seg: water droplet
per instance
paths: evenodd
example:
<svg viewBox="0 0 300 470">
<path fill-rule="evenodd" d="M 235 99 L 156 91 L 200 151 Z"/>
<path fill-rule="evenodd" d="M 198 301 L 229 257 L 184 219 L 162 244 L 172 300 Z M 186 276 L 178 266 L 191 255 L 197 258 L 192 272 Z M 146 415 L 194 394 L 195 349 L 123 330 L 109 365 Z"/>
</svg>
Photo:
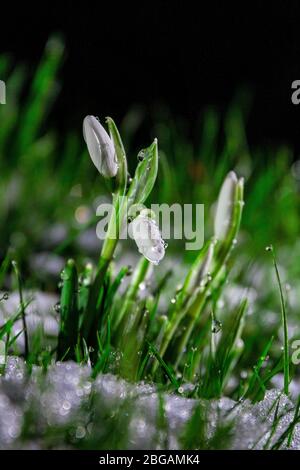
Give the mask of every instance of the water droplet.
<svg viewBox="0 0 300 470">
<path fill-rule="evenodd" d="M 178 389 L 178 393 L 182 394 L 184 391 L 183 387 L 181 385 Z"/>
<path fill-rule="evenodd" d="M 273 250 L 273 248 L 271 244 L 270 246 L 268 246 L 264 249 L 268 252 L 269 252 Z"/>
<path fill-rule="evenodd" d="M 142 281 L 139 285 L 139 289 L 143 291 L 144 290 L 146 289 L 146 284 L 143 282 Z"/>
<path fill-rule="evenodd" d="M 91 280 L 88 278 L 84 278 L 82 283 L 84 287 L 87 287 L 91 285 Z"/>
<path fill-rule="evenodd" d="M 212 322 L 212 333 L 216 334 L 217 333 L 221 331 L 222 327 L 222 323 L 218 320 L 214 319 Z"/>
<path fill-rule="evenodd" d="M 168 247 L 168 243 L 164 241 L 163 240 L 163 245 L 165 249 Z"/>
<path fill-rule="evenodd" d="M 132 183 L 133 179 L 129 173 L 127 173 L 127 186 L 128 186 Z"/>
<path fill-rule="evenodd" d="M 131 276 L 133 272 L 133 269 L 131 265 L 128 265 L 127 270 L 126 276 Z"/>
<path fill-rule="evenodd" d="M 172 304 L 175 304 L 176 302 L 176 298 L 172 298 L 171 301 Z"/>
<path fill-rule="evenodd" d="M 9 296 L 10 295 L 6 292 L 5 292 L 0 300 L 8 300 Z"/>
<path fill-rule="evenodd" d="M 145 158 L 145 152 L 146 151 L 142 150 L 138 153 L 137 158 L 139 162 L 140 160 L 140 162 L 144 160 Z"/>
<path fill-rule="evenodd" d="M 68 276 L 65 270 L 63 269 L 61 272 L 60 276 L 63 281 L 66 280 L 68 280 Z"/>
<path fill-rule="evenodd" d="M 77 427 L 76 431 L 75 436 L 77 439 L 81 439 L 85 437 L 86 433 L 85 427 L 80 425 L 80 426 Z"/>
<path fill-rule="evenodd" d="M 54 311 L 58 313 L 61 311 L 61 306 L 60 302 L 57 302 L 53 307 Z"/>
</svg>

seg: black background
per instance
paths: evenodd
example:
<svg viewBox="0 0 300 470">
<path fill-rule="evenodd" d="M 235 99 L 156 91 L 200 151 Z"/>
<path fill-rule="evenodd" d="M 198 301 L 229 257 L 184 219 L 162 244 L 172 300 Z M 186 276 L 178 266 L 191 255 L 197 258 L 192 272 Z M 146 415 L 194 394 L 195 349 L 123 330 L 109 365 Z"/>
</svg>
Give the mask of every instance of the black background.
<svg viewBox="0 0 300 470">
<path fill-rule="evenodd" d="M 96 114 L 102 117 L 109 114 L 119 121 L 132 104 L 142 104 L 149 113 L 161 105 L 166 105 L 174 116 L 186 118 L 192 133 L 194 120 L 206 106 L 211 104 L 223 112 L 239 88 L 246 86 L 253 95 L 251 112 L 247 126 L 247 134 L 251 145 L 289 143 L 299 152 L 300 106 L 291 104 L 291 82 L 300 78 L 300 2 L 294 1 L 262 2 L 191 2 L 187 1 L 133 2 L 108 2 L 98 1 L 68 2 L 28 2 L 24 6 L 15 1 L 1 6 L 0 52 L 11 52 L 15 60 L 29 63 L 32 74 L 50 33 L 59 32 L 64 38 L 67 50 L 64 65 L 61 71 L 62 91 L 51 116 L 52 121 L 60 128 L 77 128 L 85 114 Z"/>
</svg>

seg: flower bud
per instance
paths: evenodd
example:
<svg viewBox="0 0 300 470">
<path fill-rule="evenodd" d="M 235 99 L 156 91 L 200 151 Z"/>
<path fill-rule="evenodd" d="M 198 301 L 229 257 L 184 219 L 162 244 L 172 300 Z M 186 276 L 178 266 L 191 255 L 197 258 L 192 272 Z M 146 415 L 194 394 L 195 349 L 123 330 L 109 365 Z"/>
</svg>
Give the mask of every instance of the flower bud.
<svg viewBox="0 0 300 470">
<path fill-rule="evenodd" d="M 165 244 L 161 236 L 158 226 L 154 220 L 142 214 L 140 214 L 130 223 L 129 228 L 129 232 L 130 236 L 134 239 L 137 245 L 139 252 L 147 259 L 154 264 L 158 264 L 163 258 L 165 254 Z"/>
<path fill-rule="evenodd" d="M 94 116 L 86 116 L 83 122 L 83 133 L 85 141 L 87 145 L 90 156 L 94 164 L 98 170 L 104 177 L 109 178 L 116 176 L 118 169 L 118 164 L 114 145 L 110 137 L 104 128 Z"/>
<path fill-rule="evenodd" d="M 238 180 L 236 175 L 232 170 L 226 177 L 221 188 L 218 199 L 214 222 L 214 230 L 215 236 L 219 241 L 225 240 L 230 229 L 233 220 L 234 206 L 236 194 L 236 189 L 238 184 Z"/>
</svg>

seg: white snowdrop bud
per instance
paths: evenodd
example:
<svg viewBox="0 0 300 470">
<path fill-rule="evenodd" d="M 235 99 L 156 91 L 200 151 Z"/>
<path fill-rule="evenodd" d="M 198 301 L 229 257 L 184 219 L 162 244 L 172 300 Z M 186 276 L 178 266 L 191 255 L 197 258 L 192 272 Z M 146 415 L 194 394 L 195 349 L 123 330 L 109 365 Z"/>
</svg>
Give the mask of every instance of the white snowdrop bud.
<svg viewBox="0 0 300 470">
<path fill-rule="evenodd" d="M 158 226 L 154 220 L 140 213 L 129 225 L 129 232 L 130 236 L 134 239 L 137 245 L 139 252 L 147 259 L 154 264 L 158 264 L 163 258 L 165 254 L 165 244 L 161 236 Z"/>
<path fill-rule="evenodd" d="M 229 230 L 232 223 L 234 208 L 236 189 L 238 182 L 238 180 L 236 175 L 232 170 L 226 177 L 221 188 L 218 199 L 214 222 L 214 230 L 215 236 L 218 240 L 222 240 L 226 239 Z"/>
<path fill-rule="evenodd" d="M 90 115 L 91 116 L 86 116 L 83 122 L 83 133 L 85 141 L 87 145 L 90 156 L 94 164 L 98 170 L 104 177 L 109 178 L 116 176 L 118 169 L 118 163 L 114 145 L 110 137 L 104 128 L 96 118 Z"/>
</svg>

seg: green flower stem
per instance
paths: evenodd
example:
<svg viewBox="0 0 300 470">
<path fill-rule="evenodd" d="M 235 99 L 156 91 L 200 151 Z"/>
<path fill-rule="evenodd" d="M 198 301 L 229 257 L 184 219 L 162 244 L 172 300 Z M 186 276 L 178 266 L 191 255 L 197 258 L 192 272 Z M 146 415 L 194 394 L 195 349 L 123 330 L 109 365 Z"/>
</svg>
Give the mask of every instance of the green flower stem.
<svg viewBox="0 0 300 470">
<path fill-rule="evenodd" d="M 125 297 L 124 303 L 122 308 L 116 320 L 114 327 L 116 329 L 121 326 L 123 321 L 131 306 L 135 301 L 140 284 L 143 282 L 148 272 L 150 266 L 150 262 L 145 258 L 141 257 L 137 265 L 133 275 L 132 281 Z"/>
<path fill-rule="evenodd" d="M 109 222 L 106 236 L 103 244 L 99 261 L 99 269 L 106 261 L 109 264 L 113 257 L 116 246 L 119 240 L 120 232 L 126 207 L 126 198 L 118 194 L 113 197 L 113 211 L 110 218 Z"/>
</svg>

